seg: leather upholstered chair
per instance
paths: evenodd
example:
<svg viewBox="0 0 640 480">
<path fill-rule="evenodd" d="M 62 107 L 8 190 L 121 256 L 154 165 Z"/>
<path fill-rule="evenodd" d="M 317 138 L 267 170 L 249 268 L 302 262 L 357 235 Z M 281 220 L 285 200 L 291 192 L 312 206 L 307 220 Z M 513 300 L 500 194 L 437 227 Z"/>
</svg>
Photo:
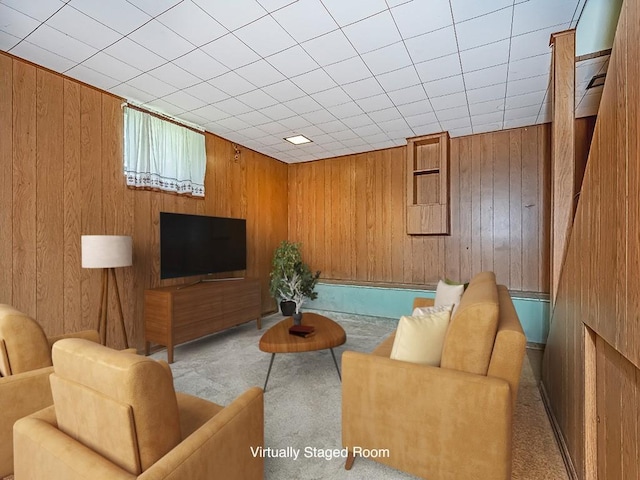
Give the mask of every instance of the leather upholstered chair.
<svg viewBox="0 0 640 480">
<path fill-rule="evenodd" d="M 50 376 L 54 405 L 16 422 L 14 432 L 15 480 L 39 479 L 60 480 L 90 479 L 94 480 L 143 479 L 237 479 L 250 480 L 263 478 L 264 459 L 251 453 L 264 445 L 263 391 L 256 387 L 250 388 L 226 407 L 192 396 L 175 392 L 171 371 L 167 363 L 136 355 L 116 351 L 84 340 L 69 339 L 57 342 L 53 349 L 54 373 Z"/>
<path fill-rule="evenodd" d="M 49 376 L 53 371 L 51 353 L 51 345 L 59 339 L 69 337 L 81 337 L 98 343 L 99 336 L 97 331 L 90 330 L 72 334 L 48 338 L 38 323 L 27 315 L 6 304 L 0 304 L 0 439 L 0 478 L 13 473 L 13 454 L 12 431 L 15 421 L 52 404 Z"/>
</svg>

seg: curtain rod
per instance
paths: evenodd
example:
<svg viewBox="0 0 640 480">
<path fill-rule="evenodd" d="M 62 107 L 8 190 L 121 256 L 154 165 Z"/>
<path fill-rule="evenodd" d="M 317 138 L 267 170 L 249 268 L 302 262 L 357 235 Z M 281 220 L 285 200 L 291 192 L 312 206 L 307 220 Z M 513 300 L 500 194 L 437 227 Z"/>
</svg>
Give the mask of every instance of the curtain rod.
<svg viewBox="0 0 640 480">
<path fill-rule="evenodd" d="M 204 133 L 205 129 L 197 125 L 191 123 L 166 114 L 152 110 L 146 107 L 141 106 L 130 102 L 126 101 L 121 104 L 121 108 L 131 108 L 142 112 L 185 128 L 187 128 L 198 133 Z"/>
</svg>

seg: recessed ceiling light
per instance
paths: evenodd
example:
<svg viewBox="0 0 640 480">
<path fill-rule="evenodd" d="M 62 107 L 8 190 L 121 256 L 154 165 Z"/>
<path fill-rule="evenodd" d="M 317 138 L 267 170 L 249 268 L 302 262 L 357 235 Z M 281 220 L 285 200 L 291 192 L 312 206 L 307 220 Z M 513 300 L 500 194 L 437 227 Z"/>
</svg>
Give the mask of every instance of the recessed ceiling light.
<svg viewBox="0 0 640 480">
<path fill-rule="evenodd" d="M 295 145 L 310 143 L 313 141 L 309 139 L 302 135 L 297 135 L 291 137 L 283 138 L 287 141 Z"/>
</svg>

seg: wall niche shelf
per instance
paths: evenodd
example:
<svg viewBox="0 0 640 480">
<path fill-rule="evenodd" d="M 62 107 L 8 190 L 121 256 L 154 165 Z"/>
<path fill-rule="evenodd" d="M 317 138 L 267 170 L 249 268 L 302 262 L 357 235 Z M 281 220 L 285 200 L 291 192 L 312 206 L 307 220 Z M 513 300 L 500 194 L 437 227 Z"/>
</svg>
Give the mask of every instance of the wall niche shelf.
<svg viewBox="0 0 640 480">
<path fill-rule="evenodd" d="M 408 183 L 407 188 L 407 235 L 450 235 L 449 194 L 449 136 L 447 132 L 411 138 L 407 140 Z"/>
</svg>

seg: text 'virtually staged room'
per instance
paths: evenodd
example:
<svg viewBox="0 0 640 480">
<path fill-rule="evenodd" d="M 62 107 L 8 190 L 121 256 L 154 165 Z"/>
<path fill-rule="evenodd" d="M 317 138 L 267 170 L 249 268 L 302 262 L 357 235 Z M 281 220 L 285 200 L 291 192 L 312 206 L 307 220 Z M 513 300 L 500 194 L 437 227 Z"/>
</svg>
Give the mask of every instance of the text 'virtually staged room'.
<svg viewBox="0 0 640 480">
<path fill-rule="evenodd" d="M 640 478 L 640 280 L 640 0 L 46 0 L 0 0 L 0 480 L 222 479 L 633 480 Z"/>
</svg>

